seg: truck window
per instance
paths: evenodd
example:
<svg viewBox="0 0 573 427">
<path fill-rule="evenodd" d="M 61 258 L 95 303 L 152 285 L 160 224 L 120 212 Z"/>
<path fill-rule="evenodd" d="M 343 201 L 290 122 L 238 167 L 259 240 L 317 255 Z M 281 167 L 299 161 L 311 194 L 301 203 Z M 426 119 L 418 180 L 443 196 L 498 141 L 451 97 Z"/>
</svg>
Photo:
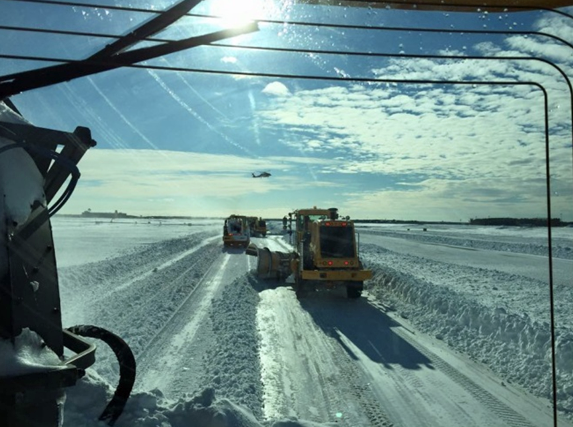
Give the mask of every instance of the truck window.
<svg viewBox="0 0 573 427">
<path fill-rule="evenodd" d="M 353 227 L 335 227 L 322 225 L 320 228 L 320 248 L 322 257 L 335 258 L 349 258 L 355 256 L 355 252 L 353 236 Z"/>
</svg>

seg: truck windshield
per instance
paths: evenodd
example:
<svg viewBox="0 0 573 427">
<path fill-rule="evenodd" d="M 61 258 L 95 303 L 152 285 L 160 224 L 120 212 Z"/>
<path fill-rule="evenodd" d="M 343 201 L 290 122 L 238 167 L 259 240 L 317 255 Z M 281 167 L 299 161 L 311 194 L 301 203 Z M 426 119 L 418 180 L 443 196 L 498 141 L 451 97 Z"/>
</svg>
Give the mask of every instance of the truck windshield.
<svg viewBox="0 0 573 427">
<path fill-rule="evenodd" d="M 335 227 L 322 225 L 320 228 L 320 248 L 322 257 L 337 258 L 347 258 L 354 257 L 355 253 L 353 241 L 353 227 Z"/>
</svg>

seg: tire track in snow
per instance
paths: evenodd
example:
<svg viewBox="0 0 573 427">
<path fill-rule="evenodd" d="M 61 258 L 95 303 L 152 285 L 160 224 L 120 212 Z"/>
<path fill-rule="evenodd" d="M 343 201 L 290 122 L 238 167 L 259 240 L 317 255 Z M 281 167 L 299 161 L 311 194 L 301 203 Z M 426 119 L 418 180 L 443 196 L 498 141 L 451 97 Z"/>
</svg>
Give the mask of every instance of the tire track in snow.
<svg viewBox="0 0 573 427">
<path fill-rule="evenodd" d="M 153 384 L 159 382 L 165 384 L 165 378 L 144 379 L 150 369 L 149 361 L 153 360 L 152 364 L 163 366 L 157 363 L 158 359 L 166 362 L 167 346 L 171 353 L 178 353 L 187 340 L 191 341 L 210 307 L 210 298 L 213 294 L 215 289 L 221 284 L 224 269 L 230 258 L 229 254 L 225 254 L 223 261 L 220 266 L 213 262 L 193 289 L 181 302 L 162 326 L 149 341 L 146 347 L 141 351 L 137 357 L 140 375 L 144 377 L 143 384 Z M 198 302 L 199 306 L 199 312 L 194 311 L 190 323 L 187 317 L 181 314 L 188 314 L 190 304 L 192 296 L 204 289 L 206 293 Z M 208 280 L 215 268 L 220 268 L 212 279 Z M 194 268 L 193 264 L 186 272 Z M 155 358 L 159 352 L 163 354 Z"/>
<path fill-rule="evenodd" d="M 530 412 L 534 419 L 543 420 L 543 416 L 536 416 L 527 405 L 531 402 L 526 396 L 512 396 L 490 376 L 480 377 L 483 372 L 469 366 L 466 362 L 444 349 L 444 357 L 438 356 L 430 345 L 419 335 L 407 337 L 405 328 L 398 322 L 364 299 L 351 302 L 332 294 L 321 295 L 317 293 L 315 297 L 305 298 L 300 303 L 325 333 L 335 338 L 338 344 L 335 360 L 352 389 L 352 394 L 363 407 L 372 425 L 434 426 L 438 424 L 448 426 L 471 425 L 475 426 L 490 425 L 521 427 L 537 425 L 520 414 Z M 446 361 L 449 354 L 453 362 Z"/>
<path fill-rule="evenodd" d="M 261 300 L 257 313 L 257 322 L 261 343 L 260 350 L 261 372 L 261 380 L 263 384 L 264 415 L 267 420 L 287 416 L 294 416 L 319 422 L 328 421 L 351 427 L 362 426 L 388 427 L 392 425 L 379 408 L 377 402 L 369 397 L 368 391 L 361 387 L 367 382 L 358 377 L 346 354 L 333 340 L 314 324 L 308 313 L 301 309 L 300 305 L 293 292 L 285 287 L 264 290 L 260 294 Z"/>
<path fill-rule="evenodd" d="M 535 427 L 535 425 L 529 422 L 525 417 L 502 402 L 492 394 L 477 384 L 467 376 L 455 368 L 431 351 L 405 336 L 405 334 L 400 335 L 419 351 L 427 357 L 435 367 L 445 374 L 455 382 L 464 388 L 485 406 L 489 408 L 510 426 L 515 427 Z"/>
<path fill-rule="evenodd" d="M 261 301 L 257 313 L 257 322 L 261 341 L 260 356 L 262 368 L 261 379 L 263 384 L 264 412 L 266 420 L 287 416 L 294 416 L 317 420 L 330 416 L 334 413 L 331 402 L 327 399 L 328 389 L 325 385 L 326 381 L 321 372 L 321 366 L 316 364 L 319 342 L 314 331 L 306 330 L 304 318 L 299 317 L 301 313 L 293 312 L 288 302 L 289 298 L 285 293 L 285 288 L 260 292 Z M 325 358 L 318 358 L 321 363 L 325 363 Z M 292 325 L 288 331 L 283 329 L 288 325 Z M 287 340 L 291 348 L 288 350 Z"/>
<path fill-rule="evenodd" d="M 394 426 L 387 414 L 382 408 L 371 387 L 371 380 L 366 376 L 362 370 L 352 359 L 339 340 L 334 336 L 338 331 L 334 328 L 330 330 L 325 330 L 326 336 L 330 335 L 334 345 L 332 347 L 333 359 L 340 372 L 343 379 L 342 383 L 346 384 L 350 389 L 351 393 L 362 408 L 369 422 L 371 427 L 390 427 Z M 327 301 L 319 301 L 324 297 L 329 298 L 335 295 L 327 294 L 321 295 L 317 293 L 315 302 L 313 297 L 305 298 L 302 302 L 305 309 L 309 312 L 320 327 L 331 323 L 329 318 L 320 307 L 321 303 L 327 303 Z M 354 303 L 344 298 L 341 303 L 345 305 Z M 350 423 L 351 427 L 359 424 Z M 340 313 L 343 317 L 345 313 Z"/>
<path fill-rule="evenodd" d="M 83 321 L 106 328 L 121 336 L 130 346 L 137 359 L 157 336 L 157 331 L 162 329 L 170 321 L 180 302 L 187 297 L 199 285 L 207 270 L 212 267 L 212 262 L 221 252 L 218 243 L 209 243 L 200 250 L 183 256 L 170 257 L 165 268 L 136 282 L 131 286 L 100 301 L 95 305 L 86 305 Z M 106 346 L 98 348 L 98 356 L 94 368 L 110 382 L 116 381 L 119 367 L 113 354 Z M 114 270 L 114 258 L 106 263 L 97 263 L 89 268 L 105 268 L 110 283 L 120 283 L 124 272 L 120 269 Z M 110 273 L 115 271 L 119 277 L 114 278 Z M 178 262 L 173 262 L 173 258 L 179 258 Z M 93 270 L 88 269 L 84 271 L 88 273 Z M 152 257 L 152 252 L 147 255 Z"/>
<path fill-rule="evenodd" d="M 367 378 L 364 377 L 363 374 L 350 359 L 347 353 L 338 348 L 340 357 L 336 359 L 343 376 L 352 389 L 352 393 L 364 410 L 367 417 L 370 421 L 372 427 L 391 427 L 394 425 L 389 419 L 387 415 L 381 408 L 380 402 L 375 398 Z"/>
<path fill-rule="evenodd" d="M 531 422 L 518 412 L 507 405 L 473 380 L 429 349 L 411 337 L 412 332 L 409 329 L 405 328 L 397 328 L 395 332 L 397 334 L 423 355 L 428 358 L 430 362 L 434 367 L 470 393 L 476 400 L 482 403 L 485 407 L 489 408 L 509 426 L 514 427 L 536 427 Z M 387 311 L 384 307 L 376 303 L 371 304 L 378 308 L 383 312 Z M 400 321 L 395 318 L 395 316 L 386 313 L 395 321 L 401 326 Z"/>
<path fill-rule="evenodd" d="M 142 281 L 155 274 L 171 266 L 180 261 L 184 258 L 199 251 L 213 241 L 219 238 L 219 236 L 214 236 L 203 241 L 199 244 L 189 249 L 182 252 L 150 270 L 136 276 L 120 285 L 98 298 L 93 300 L 93 304 L 108 298 L 114 294 L 122 291 L 128 288 L 138 281 Z"/>
</svg>

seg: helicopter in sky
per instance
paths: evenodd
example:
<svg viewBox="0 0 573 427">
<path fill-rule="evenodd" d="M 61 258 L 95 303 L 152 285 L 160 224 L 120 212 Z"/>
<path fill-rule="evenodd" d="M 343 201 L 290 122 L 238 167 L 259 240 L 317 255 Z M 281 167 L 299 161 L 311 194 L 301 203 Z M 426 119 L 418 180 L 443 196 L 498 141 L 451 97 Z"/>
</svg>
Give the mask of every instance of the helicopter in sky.
<svg viewBox="0 0 573 427">
<path fill-rule="evenodd" d="M 265 171 L 257 175 L 254 174 L 256 173 L 252 173 L 252 177 L 255 178 L 267 178 L 271 176 L 271 173 Z"/>
</svg>

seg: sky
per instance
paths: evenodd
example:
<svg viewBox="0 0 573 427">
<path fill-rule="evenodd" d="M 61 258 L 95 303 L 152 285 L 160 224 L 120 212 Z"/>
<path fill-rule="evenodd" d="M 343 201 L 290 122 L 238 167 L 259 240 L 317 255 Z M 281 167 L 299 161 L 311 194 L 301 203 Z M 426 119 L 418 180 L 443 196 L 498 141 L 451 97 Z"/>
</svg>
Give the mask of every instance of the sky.
<svg viewBox="0 0 573 427">
<path fill-rule="evenodd" d="M 85 211 L 119 211 L 134 215 L 226 216 L 235 213 L 280 218 L 293 209 L 315 206 L 336 208 L 353 218 L 448 221 L 462 221 L 485 217 L 546 217 L 547 192 L 545 102 L 547 106 L 550 190 L 552 217 L 573 221 L 573 185 L 570 93 L 562 73 L 572 76 L 573 20 L 553 12 L 430 12 L 381 9 L 314 6 L 285 1 L 240 3 L 247 7 L 238 11 L 235 2 L 204 0 L 191 12 L 224 17 L 217 19 L 188 15 L 154 38 L 175 40 L 241 24 L 248 18 L 259 20 L 259 31 L 220 42 L 225 46 L 201 46 L 144 63 L 154 68 L 119 69 L 19 94 L 11 98 L 26 118 L 35 125 L 70 131 L 77 126 L 88 126 L 98 144 L 85 155 L 79 165 L 82 176 L 75 193 L 61 212 L 71 214 Z M 149 18 L 151 14 L 114 9 L 16 2 L 1 4 L 0 25 L 122 35 Z M 104 47 L 110 38 L 0 30 L 0 67 L 7 74 L 49 64 L 1 57 L 10 54 L 69 59 L 85 58 Z M 132 1 L 130 6 L 162 11 L 174 1 Z M 252 179 L 252 173 L 271 172 L 271 178 Z M 264 51 L 264 47 L 301 50 L 306 52 Z M 340 24 L 370 26 L 378 29 L 340 28 Z M 322 24 L 300 25 L 267 22 L 271 20 Z M 410 28 L 446 30 L 442 33 L 417 31 Z M 161 70 L 156 67 L 185 68 L 193 71 Z M 113 0 L 99 1 L 101 5 L 115 5 Z"/>
</svg>

